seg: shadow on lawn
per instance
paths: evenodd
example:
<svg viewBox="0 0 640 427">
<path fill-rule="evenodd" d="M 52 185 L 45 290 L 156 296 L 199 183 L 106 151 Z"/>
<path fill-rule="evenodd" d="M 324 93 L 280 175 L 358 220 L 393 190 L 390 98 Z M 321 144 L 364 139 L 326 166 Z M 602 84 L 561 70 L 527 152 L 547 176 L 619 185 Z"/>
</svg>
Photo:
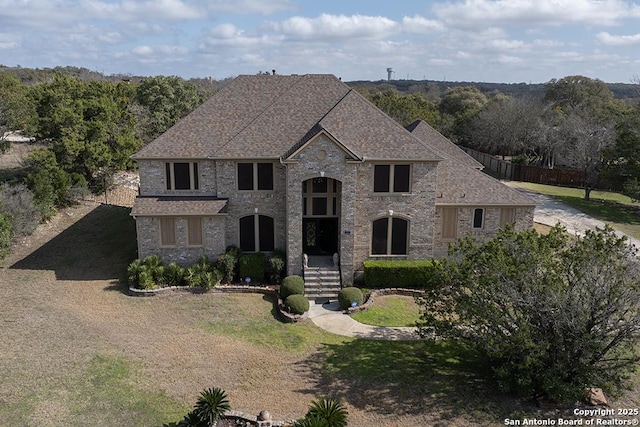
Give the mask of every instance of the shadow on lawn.
<svg viewBox="0 0 640 427">
<path fill-rule="evenodd" d="M 108 205 L 100 205 L 26 257 L 12 265 L 10 269 L 41 270 L 47 270 L 54 271 L 57 279 L 62 280 L 90 280 L 123 279 L 126 275 L 126 267 L 136 256 L 136 240 L 135 221 L 130 215 L 131 208 Z"/>
<path fill-rule="evenodd" d="M 327 344 L 299 366 L 302 374 L 316 378 L 315 388 L 303 392 L 339 398 L 359 409 L 381 414 L 416 415 L 429 413 L 443 420 L 465 416 L 479 417 L 496 420 L 513 410 L 514 400 L 498 392 L 490 378 L 491 368 L 469 351 L 459 345 L 443 341 L 379 341 L 358 339 L 342 344 Z"/>
</svg>

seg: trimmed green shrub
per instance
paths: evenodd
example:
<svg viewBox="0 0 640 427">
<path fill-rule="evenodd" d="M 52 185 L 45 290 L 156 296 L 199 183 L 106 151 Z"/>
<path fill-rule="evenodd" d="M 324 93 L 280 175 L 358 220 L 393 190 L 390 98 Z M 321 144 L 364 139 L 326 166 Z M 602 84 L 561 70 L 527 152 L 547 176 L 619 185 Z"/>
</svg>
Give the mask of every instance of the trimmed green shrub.
<svg viewBox="0 0 640 427">
<path fill-rule="evenodd" d="M 365 283 L 368 288 L 377 289 L 391 287 L 396 287 L 422 289 L 431 289 L 439 285 L 442 280 L 442 270 L 441 263 L 436 260 L 368 260 L 364 262 L 364 269 Z"/>
<path fill-rule="evenodd" d="M 264 253 L 259 252 L 257 253 L 245 253 L 240 255 L 238 262 L 239 275 L 241 280 L 244 281 L 248 276 L 251 280 L 251 282 L 259 283 L 263 281 L 265 276 L 265 257 Z"/>
<path fill-rule="evenodd" d="M 217 262 L 218 267 L 223 274 L 223 278 L 222 280 L 226 283 L 232 283 L 236 274 L 236 269 L 240 252 L 239 248 L 233 246 L 229 246 L 223 254 L 219 255 Z"/>
<path fill-rule="evenodd" d="M 362 291 L 358 288 L 354 287 L 347 287 L 340 290 L 338 294 L 338 301 L 340 306 L 343 310 L 351 307 L 354 301 L 359 305 L 363 305 L 363 295 Z"/>
<path fill-rule="evenodd" d="M 285 257 L 283 251 L 274 251 L 268 260 L 269 274 L 270 281 L 274 284 L 278 284 L 281 282 L 283 273 L 285 268 Z"/>
<path fill-rule="evenodd" d="M 285 299 L 284 303 L 285 307 L 287 307 L 291 313 L 300 315 L 308 311 L 310 306 L 308 299 L 304 295 L 296 294 L 292 294 Z"/>
<path fill-rule="evenodd" d="M 296 275 L 292 275 L 284 278 L 280 287 L 280 297 L 284 300 L 291 295 L 297 294 L 298 295 L 304 295 L 304 279 L 301 277 Z"/>
</svg>

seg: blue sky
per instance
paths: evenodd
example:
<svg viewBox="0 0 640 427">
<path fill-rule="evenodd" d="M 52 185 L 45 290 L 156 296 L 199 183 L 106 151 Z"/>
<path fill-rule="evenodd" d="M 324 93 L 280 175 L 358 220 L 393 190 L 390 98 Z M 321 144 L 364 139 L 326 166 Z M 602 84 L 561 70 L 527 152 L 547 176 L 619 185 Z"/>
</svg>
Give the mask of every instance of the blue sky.
<svg viewBox="0 0 640 427">
<path fill-rule="evenodd" d="M 630 82 L 640 76 L 640 2 L 619 0 L 341 0 L 310 1 L 292 0 L 0 0 L 0 65 L 41 68 L 68 64 L 109 74 L 158 75 L 178 75 L 186 78 L 211 76 L 217 79 L 275 69 L 281 74 L 332 73 L 347 81 L 387 79 L 387 67 L 393 68 L 395 79 L 540 83 L 570 75 L 580 74 L 610 82 Z"/>
</svg>

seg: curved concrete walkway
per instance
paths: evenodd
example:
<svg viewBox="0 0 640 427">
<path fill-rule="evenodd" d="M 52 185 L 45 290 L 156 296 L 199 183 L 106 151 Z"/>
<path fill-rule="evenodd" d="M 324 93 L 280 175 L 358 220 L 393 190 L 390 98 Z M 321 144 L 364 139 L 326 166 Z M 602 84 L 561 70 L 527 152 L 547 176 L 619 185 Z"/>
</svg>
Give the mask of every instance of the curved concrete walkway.
<svg viewBox="0 0 640 427">
<path fill-rule="evenodd" d="M 321 304 L 317 304 L 312 301 L 310 303 L 309 318 L 319 327 L 329 332 L 339 335 L 351 337 L 378 340 L 415 340 L 420 338 L 415 327 L 383 327 L 366 325 L 358 322 L 348 315 L 343 313 L 339 307 L 338 302 L 334 301 L 329 303 Z"/>
</svg>

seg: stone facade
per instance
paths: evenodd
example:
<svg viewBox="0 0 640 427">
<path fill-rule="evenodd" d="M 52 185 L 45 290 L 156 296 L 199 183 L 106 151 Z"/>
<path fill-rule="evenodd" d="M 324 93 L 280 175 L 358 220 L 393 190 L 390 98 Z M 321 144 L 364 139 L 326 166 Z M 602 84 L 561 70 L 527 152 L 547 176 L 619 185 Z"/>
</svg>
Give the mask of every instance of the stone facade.
<svg viewBox="0 0 640 427">
<path fill-rule="evenodd" d="M 207 255 L 210 259 L 225 251 L 225 232 L 226 216 L 214 216 L 210 217 L 202 217 L 203 241 L 201 246 L 187 246 L 187 217 L 175 217 L 176 241 L 176 246 L 160 246 L 160 219 L 156 217 L 136 217 L 136 227 L 138 242 L 138 258 L 144 258 L 150 255 L 158 254 L 166 262 L 176 262 L 185 266 L 195 263 L 201 255 Z"/>
</svg>

